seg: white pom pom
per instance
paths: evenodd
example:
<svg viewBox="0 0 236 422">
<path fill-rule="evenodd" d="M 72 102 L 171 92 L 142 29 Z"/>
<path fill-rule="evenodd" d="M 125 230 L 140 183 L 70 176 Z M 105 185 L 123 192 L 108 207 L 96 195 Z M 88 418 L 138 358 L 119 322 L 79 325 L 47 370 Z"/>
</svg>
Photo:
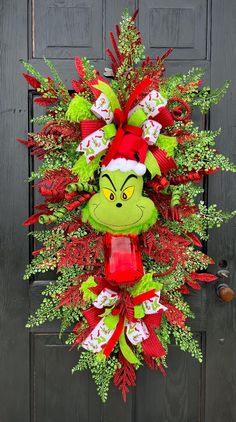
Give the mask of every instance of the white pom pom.
<svg viewBox="0 0 236 422">
<path fill-rule="evenodd" d="M 146 171 L 146 167 L 145 165 L 141 163 L 137 163 L 134 169 L 133 169 L 135 173 L 139 176 L 143 176 L 144 175 Z"/>
</svg>

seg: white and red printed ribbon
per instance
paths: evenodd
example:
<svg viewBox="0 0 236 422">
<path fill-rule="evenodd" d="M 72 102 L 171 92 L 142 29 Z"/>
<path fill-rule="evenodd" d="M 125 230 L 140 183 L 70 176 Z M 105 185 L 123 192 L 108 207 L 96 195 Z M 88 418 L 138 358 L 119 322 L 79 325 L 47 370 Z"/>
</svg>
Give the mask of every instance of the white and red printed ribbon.
<svg viewBox="0 0 236 422">
<path fill-rule="evenodd" d="M 111 308 L 105 315 L 101 317 L 101 320 L 82 343 L 82 347 L 86 349 L 97 353 L 101 351 L 111 338 L 116 328 L 111 329 L 107 327 L 105 320 L 108 315 L 110 315 L 113 308 L 119 300 L 119 295 L 112 289 L 104 288 L 93 303 L 93 306 L 98 309 Z M 125 333 L 131 343 L 135 345 L 145 340 L 149 337 L 149 332 L 147 326 L 142 319 L 137 319 L 137 321 L 131 322 L 126 319 L 125 322 Z M 145 315 L 151 314 L 155 314 L 161 310 L 165 310 L 167 309 L 164 305 L 160 304 L 160 290 L 156 290 L 154 294 L 150 299 L 146 300 L 142 303 Z"/>
<path fill-rule="evenodd" d="M 97 155 L 108 148 L 116 132 L 115 126 L 111 131 L 109 126 L 113 126 L 114 113 L 113 113 L 109 99 L 107 98 L 105 94 L 101 93 L 96 102 L 92 105 L 91 110 L 95 115 L 106 123 L 105 129 L 103 128 L 97 130 L 84 138 L 78 147 L 76 151 L 84 152 L 87 162 L 89 162 Z M 138 109 L 142 109 L 148 119 L 141 123 L 142 133 L 142 138 L 150 145 L 154 145 L 156 142 L 162 127 L 161 124 L 151 119 L 159 114 L 160 109 L 166 106 L 167 101 L 157 90 L 153 90 L 130 111 L 128 115 L 128 123 L 129 125 L 129 120 Z M 113 135 L 110 138 L 108 135 L 109 133 Z"/>
</svg>

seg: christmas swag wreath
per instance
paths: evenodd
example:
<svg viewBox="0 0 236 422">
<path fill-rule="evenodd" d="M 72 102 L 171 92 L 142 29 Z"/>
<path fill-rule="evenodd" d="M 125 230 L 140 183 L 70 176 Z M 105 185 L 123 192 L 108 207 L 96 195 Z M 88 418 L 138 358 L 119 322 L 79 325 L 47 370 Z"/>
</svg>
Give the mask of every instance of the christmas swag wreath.
<svg viewBox="0 0 236 422">
<path fill-rule="evenodd" d="M 28 73 L 23 73 L 26 80 L 37 92 L 36 104 L 47 107 L 46 114 L 33 119 L 33 123 L 42 125 L 42 130 L 29 134 L 28 140 L 21 140 L 43 164 L 30 175 L 29 181 L 40 179 L 34 186 L 45 200 L 35 207 L 36 212 L 25 221 L 24 226 L 30 226 L 38 223 L 46 225 L 45 230 L 37 230 L 30 233 L 43 246 L 33 252 L 33 258 L 25 273 L 25 280 L 38 273 L 56 269 L 59 278 L 46 285 L 40 307 L 29 318 L 27 327 L 37 326 L 47 321 L 61 320 L 60 337 L 64 332 L 66 344 L 80 351 L 74 371 L 90 369 L 101 399 L 106 401 L 110 380 L 121 390 L 124 400 L 130 387 L 135 385 L 136 370 L 144 364 L 165 374 L 166 360 L 171 336 L 182 351 L 187 351 L 201 362 L 202 352 L 185 320 L 194 316 L 184 297 L 193 289 L 201 289 L 201 282 L 210 282 L 216 279 L 214 275 L 203 272 L 214 261 L 201 251 L 201 240 L 208 240 L 208 228 L 220 225 L 234 215 L 217 209 L 216 205 L 207 206 L 201 201 L 196 205 L 197 196 L 204 191 L 199 183 L 205 175 L 221 170 L 236 172 L 236 167 L 214 149 L 214 140 L 220 131 L 202 130 L 194 126 L 191 116 L 192 109 L 198 106 L 203 114 L 221 99 L 229 85 L 228 81 L 221 89 L 200 88 L 204 71 L 196 67 L 184 75 L 164 76 L 164 62 L 171 49 L 153 61 L 145 56 L 140 34 L 135 26 L 136 13 L 131 18 L 125 10 L 120 25 L 116 25 L 117 41 L 114 33 L 109 34 L 114 52 L 108 49 L 112 69 L 105 69 L 105 75 L 110 77 L 110 83 L 98 73 L 87 59 L 76 57 L 75 64 L 80 80 L 72 80 L 73 95 L 69 93 L 51 62 L 45 59 L 53 77 L 44 77 L 28 63 L 23 61 Z"/>
</svg>

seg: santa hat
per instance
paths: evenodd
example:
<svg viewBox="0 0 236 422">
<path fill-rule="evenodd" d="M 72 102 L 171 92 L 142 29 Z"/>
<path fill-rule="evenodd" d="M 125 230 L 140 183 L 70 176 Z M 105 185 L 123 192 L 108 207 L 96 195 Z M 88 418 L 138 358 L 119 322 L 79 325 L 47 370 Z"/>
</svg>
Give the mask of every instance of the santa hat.
<svg viewBox="0 0 236 422">
<path fill-rule="evenodd" d="M 144 175 L 146 171 L 145 161 L 148 148 L 148 145 L 145 140 L 138 136 L 133 134 L 125 134 L 119 142 L 119 143 L 115 150 L 111 147 L 112 154 L 109 150 L 107 154 L 104 158 L 102 164 L 102 171 L 106 170 L 111 171 L 119 170 L 123 172 L 129 171 L 133 170 L 138 176 Z"/>
</svg>

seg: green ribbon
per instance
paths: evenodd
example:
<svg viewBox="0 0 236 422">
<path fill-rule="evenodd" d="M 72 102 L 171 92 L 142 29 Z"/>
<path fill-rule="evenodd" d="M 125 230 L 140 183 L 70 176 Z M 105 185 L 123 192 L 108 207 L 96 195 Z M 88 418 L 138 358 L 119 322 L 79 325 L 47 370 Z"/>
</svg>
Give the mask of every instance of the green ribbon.
<svg viewBox="0 0 236 422">
<path fill-rule="evenodd" d="M 121 109 L 121 107 L 118 98 L 115 93 L 114 91 L 108 84 L 104 82 L 99 80 L 98 84 L 94 85 L 93 86 L 104 94 L 108 99 L 111 105 L 111 106 L 113 113 L 115 109 Z"/>
<path fill-rule="evenodd" d="M 119 321 L 119 315 L 112 315 L 111 313 L 105 317 L 104 320 L 105 325 L 111 330 L 113 330 L 117 325 Z"/>
<path fill-rule="evenodd" d="M 152 179 L 157 175 L 161 176 L 161 171 L 159 166 L 154 156 L 151 151 L 148 150 L 147 153 L 145 161 L 145 163 L 144 163 L 147 169 L 150 173 L 151 175 L 151 179 Z"/>
<path fill-rule="evenodd" d="M 142 125 L 147 119 L 147 115 L 146 114 L 143 110 L 144 109 L 138 108 L 139 109 L 135 110 L 133 114 L 129 117 L 128 122 L 129 125 L 138 126 L 138 127 Z"/>
<path fill-rule="evenodd" d="M 135 355 L 131 349 L 128 345 L 125 338 L 124 329 L 123 329 L 119 339 L 119 343 L 121 351 L 126 360 L 132 364 L 141 364 L 141 363 Z"/>
<path fill-rule="evenodd" d="M 112 123 L 110 124 L 105 125 L 102 129 L 104 131 L 105 137 L 107 140 L 115 136 L 116 132 L 117 132 L 115 124 Z"/>
<path fill-rule="evenodd" d="M 140 305 L 135 305 L 134 308 L 134 316 L 136 319 L 140 319 L 144 317 L 145 316 L 145 312 L 142 304 L 138 304 Z"/>
</svg>

